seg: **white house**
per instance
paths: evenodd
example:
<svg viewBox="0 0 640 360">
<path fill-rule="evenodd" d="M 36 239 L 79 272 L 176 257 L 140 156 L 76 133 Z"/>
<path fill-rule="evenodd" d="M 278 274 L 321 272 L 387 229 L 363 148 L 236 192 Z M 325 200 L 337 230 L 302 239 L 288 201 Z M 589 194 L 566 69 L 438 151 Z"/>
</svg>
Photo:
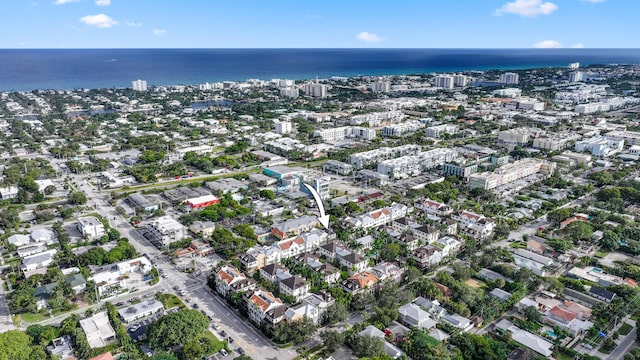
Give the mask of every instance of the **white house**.
<svg viewBox="0 0 640 360">
<path fill-rule="evenodd" d="M 103 223 L 97 218 L 93 216 L 87 216 L 78 218 L 77 227 L 81 234 L 85 237 L 89 239 L 97 239 L 101 237 L 106 234 L 105 227 Z"/>
</svg>

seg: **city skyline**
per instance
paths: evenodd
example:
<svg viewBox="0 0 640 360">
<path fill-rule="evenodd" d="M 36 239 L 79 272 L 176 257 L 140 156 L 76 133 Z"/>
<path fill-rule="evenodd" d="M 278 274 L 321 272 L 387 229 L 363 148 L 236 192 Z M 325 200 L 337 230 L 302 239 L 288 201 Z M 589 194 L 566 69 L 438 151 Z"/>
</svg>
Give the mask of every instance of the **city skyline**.
<svg viewBox="0 0 640 360">
<path fill-rule="evenodd" d="M 0 27 L 7 36 L 0 40 L 0 48 L 361 48 L 626 48 L 634 48 L 638 46 L 631 37 L 639 29 L 633 15 L 640 9 L 640 3 L 611 0 L 505 0 L 438 2 L 407 0 L 399 2 L 367 2 L 357 1 L 345 3 L 332 0 L 314 3 L 304 3 L 287 0 L 266 2 L 255 0 L 207 3 L 163 1 L 85 0 L 60 0 L 30 1 L 6 0 L 0 6 L 0 12 L 4 15 Z"/>
</svg>

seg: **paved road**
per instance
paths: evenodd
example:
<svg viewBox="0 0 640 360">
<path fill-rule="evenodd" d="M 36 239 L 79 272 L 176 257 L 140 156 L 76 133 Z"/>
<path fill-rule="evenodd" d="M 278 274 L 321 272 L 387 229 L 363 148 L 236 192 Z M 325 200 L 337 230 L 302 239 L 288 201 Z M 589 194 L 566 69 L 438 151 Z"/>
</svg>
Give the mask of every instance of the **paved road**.
<svg viewBox="0 0 640 360">
<path fill-rule="evenodd" d="M 622 341 L 614 350 L 614 351 L 610 353 L 608 359 L 613 360 L 618 360 L 623 358 L 624 356 L 631 348 L 635 343 L 637 333 L 637 329 L 635 326 L 632 331 Z"/>
<path fill-rule="evenodd" d="M 16 329 L 13 323 L 12 318 L 8 305 L 6 294 L 4 290 L 2 282 L 0 282 L 0 333 Z"/>
<path fill-rule="evenodd" d="M 292 359 L 297 355 L 293 349 L 281 349 L 273 345 L 266 337 L 256 330 L 222 301 L 217 296 L 213 296 L 207 289 L 205 276 L 193 277 L 177 270 L 166 256 L 146 239 L 124 218 L 107 202 L 109 193 L 99 193 L 97 189 L 84 182 L 80 176 L 75 176 L 78 188 L 87 194 L 90 203 L 95 205 L 97 212 L 108 219 L 111 226 L 119 231 L 121 235 L 126 236 L 139 252 L 145 254 L 156 263 L 158 267 L 163 269 L 167 276 L 160 283 L 165 292 L 174 292 L 176 286 L 186 291 L 185 300 L 189 299 L 190 304 L 196 303 L 214 318 L 215 322 L 236 341 L 230 346 L 234 350 L 241 346 L 251 357 L 263 359 L 282 359 L 287 360 Z"/>
</svg>

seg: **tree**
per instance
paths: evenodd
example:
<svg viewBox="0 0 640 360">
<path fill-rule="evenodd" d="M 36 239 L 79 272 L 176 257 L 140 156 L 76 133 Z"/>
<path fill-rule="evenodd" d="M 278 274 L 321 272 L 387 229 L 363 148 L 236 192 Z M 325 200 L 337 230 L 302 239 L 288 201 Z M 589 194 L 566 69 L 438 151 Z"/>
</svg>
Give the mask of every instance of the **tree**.
<svg viewBox="0 0 640 360">
<path fill-rule="evenodd" d="M 558 223 L 566 219 L 571 216 L 571 210 L 567 208 L 561 208 L 563 209 L 558 209 L 551 212 L 547 215 L 547 218 L 551 221 Z"/>
<path fill-rule="evenodd" d="M 264 198 L 271 200 L 275 199 L 275 194 L 272 190 L 266 189 L 262 189 L 264 190 L 260 190 L 259 195 Z"/>
<path fill-rule="evenodd" d="M 155 354 L 149 358 L 151 359 L 149 360 L 178 360 L 178 358 L 173 355 L 169 354 Z"/>
<path fill-rule="evenodd" d="M 208 324 L 208 319 L 197 310 L 189 309 L 169 314 L 164 316 L 150 326 L 148 333 L 149 344 L 154 348 L 158 348 L 167 349 L 175 346 L 184 344 L 188 341 L 197 337 L 205 330 Z"/>
<path fill-rule="evenodd" d="M 366 336 L 362 336 L 356 335 L 352 342 L 349 344 L 352 348 L 354 356 L 360 357 L 368 357 L 373 358 L 385 354 L 384 344 L 382 339 L 376 337 Z"/>
<path fill-rule="evenodd" d="M 33 349 L 29 346 L 31 342 L 31 337 L 22 331 L 16 330 L 11 330 L 0 334 L 0 360 L 29 360 L 32 350 Z"/>
<path fill-rule="evenodd" d="M 606 251 L 610 251 L 617 250 L 620 246 L 620 238 L 618 234 L 614 232 L 609 230 L 605 230 L 602 237 L 599 242 L 602 249 Z"/>
<path fill-rule="evenodd" d="M 572 248 L 573 248 L 573 244 L 571 241 L 563 239 L 557 238 L 552 238 L 547 240 L 547 244 L 552 248 L 557 251 L 559 251 L 563 252 Z"/>
<path fill-rule="evenodd" d="M 393 243 L 386 243 L 381 246 L 379 254 L 381 260 L 385 261 L 389 261 L 398 259 L 402 253 L 402 249 L 399 244 Z"/>
<path fill-rule="evenodd" d="M 591 225 L 585 222 L 581 221 L 574 221 L 565 228 L 564 231 L 570 238 L 579 241 L 589 241 L 592 239 L 593 229 Z"/>
<path fill-rule="evenodd" d="M 68 199 L 69 204 L 78 205 L 82 205 L 86 203 L 87 199 L 86 195 L 82 192 L 78 191 L 70 193 Z"/>
<path fill-rule="evenodd" d="M 321 333 L 320 337 L 323 341 L 325 348 L 331 353 L 335 351 L 339 347 L 344 344 L 345 338 L 344 333 L 337 331 L 332 330 L 328 330 Z"/>
<path fill-rule="evenodd" d="M 334 305 L 327 309 L 326 322 L 331 325 L 344 321 L 348 317 L 349 313 L 346 305 L 337 301 Z"/>
<path fill-rule="evenodd" d="M 292 322 L 288 324 L 279 324 L 275 329 L 273 337 L 274 341 L 281 343 L 285 343 L 292 342 L 297 344 L 305 340 L 315 332 L 317 328 L 313 323 L 313 321 L 305 316 L 303 319 Z"/>
<path fill-rule="evenodd" d="M 542 316 L 538 310 L 534 306 L 530 306 L 526 308 L 525 307 L 524 314 L 525 316 L 528 320 L 533 321 L 540 323 L 542 322 Z"/>
<path fill-rule="evenodd" d="M 198 339 L 194 338 L 186 342 L 182 350 L 181 357 L 182 360 L 197 360 L 201 359 L 203 354 L 203 350 Z"/>
</svg>

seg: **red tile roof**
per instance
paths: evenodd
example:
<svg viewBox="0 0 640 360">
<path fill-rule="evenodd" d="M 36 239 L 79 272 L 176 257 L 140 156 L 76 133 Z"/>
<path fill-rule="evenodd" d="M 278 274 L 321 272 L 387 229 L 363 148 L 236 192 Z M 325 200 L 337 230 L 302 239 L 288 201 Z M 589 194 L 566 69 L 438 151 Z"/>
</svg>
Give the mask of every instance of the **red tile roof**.
<svg viewBox="0 0 640 360">
<path fill-rule="evenodd" d="M 566 322 L 570 322 L 578 316 L 574 313 L 568 310 L 562 308 L 558 306 L 556 306 L 549 310 L 549 311 L 554 317 L 562 319 L 566 321 Z"/>
</svg>

